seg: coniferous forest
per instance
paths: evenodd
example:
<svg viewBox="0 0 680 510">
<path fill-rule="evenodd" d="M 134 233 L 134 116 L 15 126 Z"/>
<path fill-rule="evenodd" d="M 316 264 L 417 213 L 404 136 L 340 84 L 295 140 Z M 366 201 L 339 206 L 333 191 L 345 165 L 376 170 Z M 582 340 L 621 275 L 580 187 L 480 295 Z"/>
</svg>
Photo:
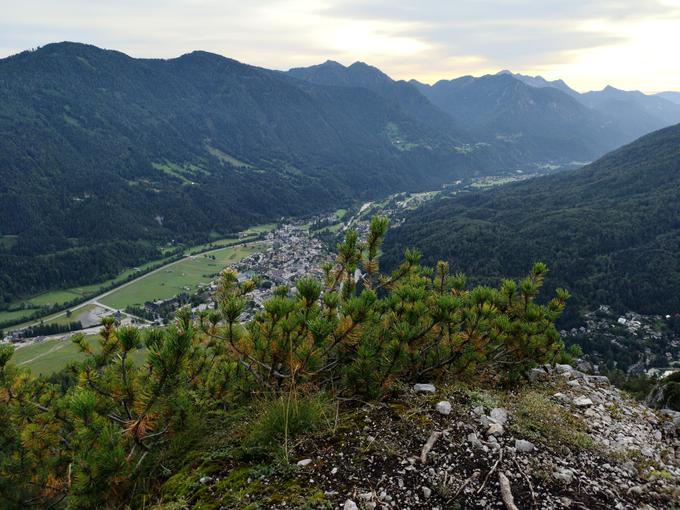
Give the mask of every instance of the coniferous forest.
<svg viewBox="0 0 680 510">
<path fill-rule="evenodd" d="M 674 126 L 654 133 L 607 155 L 598 161 L 581 169 L 534 179 L 485 192 L 472 193 L 434 202 L 407 216 L 404 224 L 392 231 L 386 242 L 386 260 L 394 263 L 405 246 L 421 248 L 428 264 L 439 259 L 448 260 L 453 271 L 464 271 L 479 278 L 478 282 L 490 282 L 502 277 L 516 277 L 522 273 L 522 268 L 538 260 L 551 261 L 551 272 L 546 281 L 548 288 L 565 287 L 575 296 L 568 314 L 575 319 L 583 308 L 593 309 L 602 304 L 610 305 L 621 311 L 633 310 L 651 314 L 673 314 L 680 310 L 680 186 L 680 126 Z"/>
</svg>

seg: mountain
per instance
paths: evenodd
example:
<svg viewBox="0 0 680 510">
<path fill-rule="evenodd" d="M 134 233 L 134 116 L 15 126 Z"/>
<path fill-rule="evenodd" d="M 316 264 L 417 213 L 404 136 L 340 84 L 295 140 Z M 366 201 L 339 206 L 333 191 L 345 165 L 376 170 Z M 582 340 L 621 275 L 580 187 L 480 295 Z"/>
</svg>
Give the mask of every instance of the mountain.
<svg viewBox="0 0 680 510">
<path fill-rule="evenodd" d="M 474 135 L 490 143 L 500 144 L 511 154 L 518 153 L 526 160 L 566 163 L 577 161 L 592 160 L 630 140 L 618 127 L 600 114 L 586 107 L 569 95 L 551 87 L 539 88 L 530 86 L 509 73 L 476 77 L 468 76 L 452 80 L 442 80 L 431 86 L 412 81 L 416 87 L 437 106 L 449 114 L 461 124 L 467 126 Z"/>
<path fill-rule="evenodd" d="M 392 104 L 394 107 L 402 109 L 405 113 L 427 125 L 449 134 L 459 140 L 470 142 L 472 137 L 448 115 L 434 105 L 413 85 L 404 81 L 395 81 L 378 69 L 361 62 L 356 62 L 349 66 L 344 66 L 340 63 L 329 60 L 322 64 L 306 67 L 290 69 L 286 74 L 315 84 L 339 87 L 356 87 L 370 90 Z"/>
<path fill-rule="evenodd" d="M 680 93 L 667 92 L 654 95 L 647 95 L 637 91 L 625 91 L 609 86 L 600 91 L 593 91 L 581 94 L 571 88 L 562 80 L 549 81 L 540 76 L 529 76 L 513 73 L 505 70 L 498 73 L 511 75 L 529 86 L 540 88 L 554 88 L 568 94 L 586 106 L 604 115 L 610 125 L 616 126 L 618 130 L 626 135 L 628 141 L 648 133 L 680 122 Z"/>
<path fill-rule="evenodd" d="M 508 74 L 528 85 L 533 87 L 540 88 L 548 87 L 555 88 L 573 97 L 578 97 L 580 94 L 569 86 L 561 79 L 551 81 L 547 80 L 541 76 L 532 76 L 513 73 L 508 70 L 504 70 L 496 74 Z"/>
<path fill-rule="evenodd" d="M 148 259 L 150 246 L 173 240 L 203 240 L 211 233 L 230 233 L 257 222 L 329 208 L 349 200 L 406 189 L 426 189 L 470 173 L 498 172 L 499 155 L 485 159 L 486 146 L 473 154 L 455 149 L 462 142 L 451 133 L 411 116 L 405 108 L 364 87 L 338 87 L 316 84 L 205 52 L 195 52 L 170 60 L 134 59 L 122 53 L 74 43 L 58 43 L 0 60 L 0 236 L 14 236 L 10 247 L 0 242 L 0 301 L 59 285 L 87 283 L 93 274 L 114 273 L 121 264 L 108 244 L 112 241 L 127 241 L 128 262 Z M 77 260 L 84 257 L 93 262 L 91 271 L 79 273 Z M 106 269 L 96 267 L 105 259 L 113 262 Z"/>
<path fill-rule="evenodd" d="M 386 261 L 396 262 L 406 246 L 418 247 L 427 253 L 425 262 L 431 263 L 439 259 L 449 260 L 454 270 L 483 276 L 483 282 L 520 275 L 527 266 L 538 260 L 545 262 L 550 269 L 547 281 L 550 287 L 563 286 L 575 295 L 567 311 L 578 313 L 581 308 L 609 304 L 620 310 L 632 310 L 652 314 L 680 312 L 680 200 L 680 124 L 648 135 L 581 169 L 538 178 L 488 191 L 439 200 L 424 207 L 407 217 L 403 225 L 392 230 L 385 244 Z"/>
<path fill-rule="evenodd" d="M 617 125 L 628 133 L 637 137 L 652 131 L 680 122 L 680 105 L 658 96 L 644 94 L 638 91 L 625 91 L 607 85 L 602 91 L 593 91 L 582 94 L 579 99 L 583 104 L 608 116 Z"/>
<path fill-rule="evenodd" d="M 663 98 L 676 104 L 680 104 L 680 92 L 669 91 L 667 92 L 663 92 L 655 94 L 657 96 Z"/>
</svg>

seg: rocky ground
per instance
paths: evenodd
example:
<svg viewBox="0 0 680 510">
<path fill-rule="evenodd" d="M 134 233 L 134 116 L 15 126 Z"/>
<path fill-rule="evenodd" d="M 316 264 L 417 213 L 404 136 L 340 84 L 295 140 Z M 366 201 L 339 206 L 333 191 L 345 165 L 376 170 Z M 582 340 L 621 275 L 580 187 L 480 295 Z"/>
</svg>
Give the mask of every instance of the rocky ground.
<svg viewBox="0 0 680 510">
<path fill-rule="evenodd" d="M 330 431 L 308 435 L 296 444 L 292 453 L 297 464 L 285 470 L 253 470 L 233 467 L 200 479 L 200 493 L 211 498 L 215 508 L 319 508 L 353 510 L 492 508 L 523 509 L 680 509 L 680 414 L 669 411 L 656 412 L 626 397 L 603 377 L 586 375 L 566 365 L 531 371 L 532 382 L 512 391 L 486 390 L 464 385 L 434 387 L 428 384 L 405 388 L 386 403 L 368 403 L 346 410 Z M 219 493 L 227 487 L 233 492 L 237 486 L 238 498 L 223 498 Z M 187 504 L 197 509 L 206 506 Z"/>
</svg>

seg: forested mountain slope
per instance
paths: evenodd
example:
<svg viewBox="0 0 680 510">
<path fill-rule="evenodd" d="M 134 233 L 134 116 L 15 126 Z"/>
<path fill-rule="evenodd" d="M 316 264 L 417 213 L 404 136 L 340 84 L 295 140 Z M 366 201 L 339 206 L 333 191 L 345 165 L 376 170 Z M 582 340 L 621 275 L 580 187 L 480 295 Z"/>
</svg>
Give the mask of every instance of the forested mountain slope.
<svg viewBox="0 0 680 510">
<path fill-rule="evenodd" d="M 509 73 L 477 77 L 467 76 L 452 80 L 442 80 L 431 86 L 413 82 L 423 94 L 438 106 L 471 130 L 478 137 L 492 143 L 502 143 L 506 150 L 520 153 L 526 158 L 545 161 L 567 162 L 592 160 L 630 140 L 622 130 L 599 113 L 581 104 L 578 100 L 555 88 L 549 87 L 540 88 L 529 86 Z"/>
<path fill-rule="evenodd" d="M 401 227 L 393 229 L 386 242 L 386 260 L 396 261 L 406 246 L 422 248 L 428 263 L 441 259 L 449 260 L 455 270 L 480 275 L 487 281 L 516 276 L 532 261 L 543 261 L 549 265 L 548 285 L 567 287 L 575 297 L 570 312 L 578 311 L 578 307 L 603 304 L 650 313 L 677 313 L 680 309 L 680 143 L 680 124 L 646 136 L 581 169 L 535 179 L 493 190 L 440 200 L 426 206 L 409 216 Z"/>
<path fill-rule="evenodd" d="M 333 61 L 328 61 L 322 64 L 301 68 L 294 68 L 288 71 L 288 75 L 317 84 L 340 87 L 361 87 L 372 91 L 426 125 L 437 129 L 443 133 L 447 133 L 461 140 L 474 140 L 467 131 L 467 127 L 462 127 L 452 117 L 430 102 L 413 84 L 402 81 L 395 81 L 378 69 L 362 62 L 356 62 L 348 67 Z"/>
<path fill-rule="evenodd" d="M 680 93 L 674 92 L 667 92 L 649 95 L 635 90 L 631 91 L 621 90 L 611 86 L 607 86 L 601 90 L 587 92 L 582 94 L 572 89 L 562 80 L 549 81 L 540 76 L 530 76 L 503 71 L 500 73 L 509 74 L 528 85 L 538 88 L 543 88 L 547 87 L 557 89 L 570 95 L 589 108 L 598 112 L 606 118 L 608 126 L 617 126 L 619 130 L 628 136 L 636 138 L 648 133 L 680 122 Z"/>
<path fill-rule="evenodd" d="M 124 241 L 129 260 L 146 260 L 153 250 L 147 242 L 204 238 L 210 232 L 230 232 L 260 221 L 327 208 L 344 201 L 405 189 L 424 189 L 473 172 L 497 172 L 500 156 L 484 146 L 472 154 L 455 149 L 462 142 L 452 134 L 414 118 L 396 104 L 365 88 L 347 88 L 319 85 L 201 51 L 170 60 L 144 60 L 82 44 L 58 43 L 0 60 L 0 236 L 15 236 L 10 244 L 0 243 L 0 301 L 54 286 L 88 282 L 94 274 L 116 272 L 123 263 L 103 264 L 115 251 L 109 249 L 110 241 Z M 75 279 L 73 263 L 84 257 L 93 271 Z"/>
</svg>

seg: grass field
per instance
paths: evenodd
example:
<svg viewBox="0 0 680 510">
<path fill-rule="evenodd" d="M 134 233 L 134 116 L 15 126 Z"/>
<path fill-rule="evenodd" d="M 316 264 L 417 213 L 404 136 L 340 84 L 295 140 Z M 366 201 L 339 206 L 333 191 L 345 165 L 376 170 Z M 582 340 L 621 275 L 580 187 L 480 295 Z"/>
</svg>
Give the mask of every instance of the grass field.
<svg viewBox="0 0 680 510">
<path fill-rule="evenodd" d="M 28 308 L 19 310 L 0 311 L 0 323 L 10 321 L 25 319 L 25 323 L 6 328 L 8 331 L 20 329 L 28 323 L 36 322 L 28 318 L 37 310 L 45 306 L 57 306 L 63 309 L 66 303 L 78 298 L 93 297 L 104 292 L 105 288 L 114 285 L 124 284 L 129 277 L 153 267 L 169 262 L 170 258 L 166 257 L 146 263 L 135 268 L 126 270 L 115 278 L 99 283 L 66 289 L 47 292 L 13 304 L 14 307 L 24 303 Z M 188 248 L 185 252 L 186 255 L 214 248 L 226 247 L 246 241 L 254 240 L 260 233 L 272 231 L 276 226 L 275 222 L 251 227 L 246 232 L 248 237 L 239 239 L 217 239 L 209 243 Z M 175 293 L 161 292 L 159 299 L 171 297 L 182 291 L 186 285 L 194 290 L 197 283 L 192 283 L 196 280 L 191 278 L 177 288 L 172 277 L 167 287 L 176 289 Z M 15 236 L 0 236 L 0 239 L 9 238 L 4 242 L 11 242 Z M 46 322 L 51 321 L 49 316 L 42 319 Z M 129 303 L 129 297 L 125 297 L 123 302 Z M 234 259 L 229 259 L 225 265 L 235 261 Z M 164 286 L 156 282 L 156 288 Z M 157 290 L 150 290 L 151 295 Z M 103 301 L 110 306 L 109 301 Z M 205 283 L 202 279 L 198 283 Z M 148 300 L 144 299 L 140 304 Z M 191 272 L 194 269 L 188 268 Z"/>
<path fill-rule="evenodd" d="M 16 244 L 17 240 L 17 236 L 13 235 L 7 235 L 3 236 L 0 236 L 0 246 L 6 249 L 10 249 L 11 248 Z"/>
<path fill-rule="evenodd" d="M 78 347 L 69 339 L 64 340 L 48 340 L 16 349 L 11 361 L 19 366 L 29 368 L 34 375 L 49 375 L 65 368 L 69 363 L 83 361 L 86 356 L 80 352 Z M 136 363 L 142 363 L 146 356 L 146 350 L 142 349 L 133 353 L 132 358 Z M 96 348 L 98 344 L 96 335 L 90 335 L 86 337 L 92 346 Z"/>
<path fill-rule="evenodd" d="M 252 233 L 257 234 L 269 232 L 275 229 L 276 227 L 276 223 L 269 223 L 267 224 L 263 224 L 252 227 L 251 227 L 245 231 L 246 234 L 250 234 Z"/>
<path fill-rule="evenodd" d="M 0 323 L 7 321 L 19 319 L 30 316 L 36 310 L 17 310 L 15 311 L 0 311 Z"/>
<path fill-rule="evenodd" d="M 101 299 L 102 303 L 114 308 L 123 309 L 130 305 L 141 305 L 145 302 L 171 298 L 182 292 L 195 292 L 200 284 L 207 284 L 227 265 L 237 262 L 248 255 L 263 248 L 257 244 L 250 246 L 241 246 L 229 247 L 196 256 L 173 265 L 163 270 L 141 279 Z"/>
</svg>

